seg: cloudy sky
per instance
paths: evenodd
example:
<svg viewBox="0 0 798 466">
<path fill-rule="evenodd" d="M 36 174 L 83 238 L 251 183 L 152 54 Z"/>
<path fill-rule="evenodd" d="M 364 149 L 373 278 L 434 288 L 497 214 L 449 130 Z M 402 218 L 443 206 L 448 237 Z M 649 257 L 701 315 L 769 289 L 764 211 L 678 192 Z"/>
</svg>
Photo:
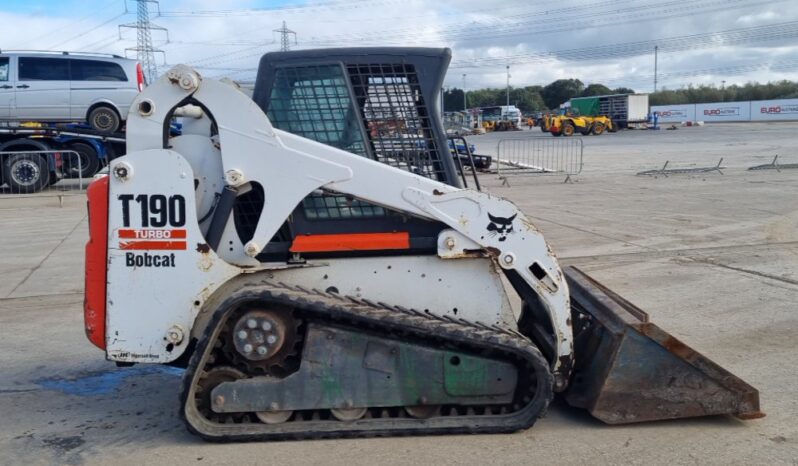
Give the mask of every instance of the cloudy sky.
<svg viewBox="0 0 798 466">
<path fill-rule="evenodd" d="M 798 80 L 798 0 L 563 0 L 559 2 L 528 0 L 504 0 L 500 2 L 466 0 L 160 0 L 160 18 L 155 4 L 149 4 L 153 23 L 168 29 L 169 41 L 163 31 L 153 30 L 154 44 L 166 53 L 156 55 L 160 64 L 190 63 L 209 76 L 252 81 L 260 54 L 279 49 L 279 35 L 273 31 L 285 23 L 297 36 L 292 48 L 381 45 L 447 46 L 453 49 L 453 58 L 446 84 L 462 88 L 465 73 L 467 89 L 506 85 L 506 65 L 510 65 L 511 85 L 545 84 L 557 78 L 576 77 L 587 83 L 601 82 L 612 87 L 627 86 L 641 92 L 651 92 L 654 78 L 654 49 L 657 45 L 659 87 L 677 88 L 691 83 L 725 85 L 750 81 Z M 136 1 L 125 0 L 3 0 L 0 4 L 0 48 L 87 51 L 122 54 L 137 43 L 134 29 L 118 29 L 118 25 L 135 22 Z"/>
</svg>

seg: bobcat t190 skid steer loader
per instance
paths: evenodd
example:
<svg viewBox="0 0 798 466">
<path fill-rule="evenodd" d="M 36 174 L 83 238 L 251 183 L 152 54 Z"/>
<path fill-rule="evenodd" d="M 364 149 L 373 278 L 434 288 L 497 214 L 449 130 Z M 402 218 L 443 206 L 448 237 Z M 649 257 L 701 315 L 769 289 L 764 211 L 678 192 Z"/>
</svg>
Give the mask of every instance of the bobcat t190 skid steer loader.
<svg viewBox="0 0 798 466">
<path fill-rule="evenodd" d="M 510 201 L 484 192 L 461 188 L 439 117 L 438 95 L 450 56 L 449 50 L 401 48 L 304 51 L 268 54 L 262 58 L 253 101 L 231 85 L 206 79 L 187 66 L 177 66 L 138 95 L 127 123 L 128 154 L 111 162 L 110 175 L 93 182 L 88 190 L 91 238 L 86 250 L 85 327 L 89 340 L 120 364 L 155 363 L 185 366 L 181 414 L 190 430 L 210 440 L 234 440 L 511 431 L 527 428 L 543 415 L 555 392 L 609 424 L 719 414 L 760 417 L 758 391 L 649 322 L 645 313 L 574 268 L 562 269 L 540 232 Z M 187 115 L 182 135 L 170 138 L 168 124 L 177 111 Z M 524 305 L 516 318 L 510 296 L 518 295 Z"/>
</svg>

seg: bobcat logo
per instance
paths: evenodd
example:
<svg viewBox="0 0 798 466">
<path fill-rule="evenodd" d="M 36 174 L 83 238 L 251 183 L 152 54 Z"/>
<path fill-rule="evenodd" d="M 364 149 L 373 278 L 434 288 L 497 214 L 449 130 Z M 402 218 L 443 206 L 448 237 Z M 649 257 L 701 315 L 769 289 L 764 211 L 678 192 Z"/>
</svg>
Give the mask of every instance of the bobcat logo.
<svg viewBox="0 0 798 466">
<path fill-rule="evenodd" d="M 492 236 L 499 235 L 498 239 L 500 242 L 506 240 L 508 234 L 512 233 L 514 230 L 512 223 L 516 217 L 517 213 L 508 218 L 498 217 L 491 215 L 489 212 L 488 215 L 490 222 L 487 229 Z"/>
</svg>

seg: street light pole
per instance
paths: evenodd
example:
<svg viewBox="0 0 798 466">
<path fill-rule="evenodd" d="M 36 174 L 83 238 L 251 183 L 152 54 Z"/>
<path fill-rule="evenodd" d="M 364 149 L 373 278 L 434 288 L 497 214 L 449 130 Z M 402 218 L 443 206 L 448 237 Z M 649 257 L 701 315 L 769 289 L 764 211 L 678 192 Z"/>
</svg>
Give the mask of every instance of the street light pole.
<svg viewBox="0 0 798 466">
<path fill-rule="evenodd" d="M 658 92 L 657 91 L 657 72 L 658 62 L 658 46 L 655 46 L 654 49 L 654 93 Z"/>
<path fill-rule="evenodd" d="M 507 78 L 506 99 L 506 105 L 509 106 L 510 100 L 510 72 L 509 74 L 510 67 L 508 64 L 506 67 L 507 74 Z"/>
<path fill-rule="evenodd" d="M 463 101 L 464 109 L 462 110 L 466 111 L 467 109 L 466 85 L 466 73 L 462 73 L 463 85 Z"/>
</svg>

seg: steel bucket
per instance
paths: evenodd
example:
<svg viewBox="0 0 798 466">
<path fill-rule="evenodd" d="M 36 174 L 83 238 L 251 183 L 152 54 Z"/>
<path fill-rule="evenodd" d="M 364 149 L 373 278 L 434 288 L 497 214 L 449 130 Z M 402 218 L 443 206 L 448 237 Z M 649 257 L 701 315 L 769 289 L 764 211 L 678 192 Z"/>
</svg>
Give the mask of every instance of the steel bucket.
<svg viewBox="0 0 798 466">
<path fill-rule="evenodd" d="M 711 415 L 730 414 L 742 419 L 754 419 L 766 415 L 760 411 L 758 390 L 650 322 L 647 314 L 591 278 L 576 267 L 566 267 L 565 273 L 570 289 L 575 345 L 575 363 L 572 381 L 565 394 L 566 401 L 573 406 L 587 409 L 593 416 L 608 424 L 620 424 Z"/>
</svg>

